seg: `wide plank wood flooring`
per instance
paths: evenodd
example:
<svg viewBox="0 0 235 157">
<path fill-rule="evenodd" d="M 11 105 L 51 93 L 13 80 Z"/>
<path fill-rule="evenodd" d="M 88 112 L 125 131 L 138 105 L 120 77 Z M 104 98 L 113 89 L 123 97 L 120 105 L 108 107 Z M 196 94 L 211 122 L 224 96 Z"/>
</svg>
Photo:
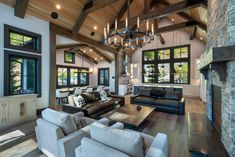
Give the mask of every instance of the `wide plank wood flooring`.
<svg viewBox="0 0 235 157">
<path fill-rule="evenodd" d="M 186 98 L 186 116 L 181 116 L 155 111 L 150 115 L 142 129 L 142 131 L 151 135 L 155 136 L 159 131 L 168 135 L 168 143 L 169 157 L 190 157 L 191 155 L 188 150 L 188 144 L 187 121 L 187 114 L 190 112 L 197 113 L 201 113 L 201 114 L 205 113 L 205 107 L 201 101 L 197 99 Z M 0 149 L 0 157 L 47 157 L 41 153 L 37 148 L 37 144 L 35 139 L 35 135 L 27 137 L 19 143 L 16 143 L 9 147 L 3 150 Z M 211 143 L 214 143 L 218 148 L 214 153 L 214 157 L 226 157 L 224 150 L 222 147 L 221 142 L 219 142 L 218 138 L 216 139 L 211 136 Z M 129 96 L 126 96 L 126 104 L 130 105 Z M 29 128 L 32 128 L 31 124 Z"/>
</svg>

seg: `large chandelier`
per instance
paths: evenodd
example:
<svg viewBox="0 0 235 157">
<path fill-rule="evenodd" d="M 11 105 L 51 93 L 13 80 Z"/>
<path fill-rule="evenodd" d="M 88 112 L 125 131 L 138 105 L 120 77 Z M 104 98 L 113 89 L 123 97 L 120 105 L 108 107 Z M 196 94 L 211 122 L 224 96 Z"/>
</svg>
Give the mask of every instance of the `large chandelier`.
<svg viewBox="0 0 235 157">
<path fill-rule="evenodd" d="M 125 28 L 123 31 L 119 31 L 118 28 L 118 23 L 116 18 L 115 23 L 115 30 L 111 32 L 109 23 L 107 23 L 107 27 L 104 28 L 104 43 L 107 45 L 120 48 L 129 48 L 134 49 L 142 46 L 148 43 L 151 43 L 152 40 L 154 40 L 154 26 L 155 25 L 151 24 L 151 30 L 149 24 L 150 26 L 149 20 L 146 21 L 146 29 L 145 31 L 141 31 L 140 28 L 140 19 L 141 18 L 137 17 L 136 29 L 130 28 L 129 27 L 129 0 L 127 0 L 128 9 L 127 16 L 125 19 Z"/>
</svg>

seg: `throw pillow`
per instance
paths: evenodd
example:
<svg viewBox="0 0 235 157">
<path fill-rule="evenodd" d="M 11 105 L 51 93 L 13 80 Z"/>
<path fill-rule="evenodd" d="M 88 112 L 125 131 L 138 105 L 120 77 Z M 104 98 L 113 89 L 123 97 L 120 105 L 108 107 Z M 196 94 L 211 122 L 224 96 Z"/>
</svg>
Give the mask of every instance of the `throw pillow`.
<svg viewBox="0 0 235 157">
<path fill-rule="evenodd" d="M 43 110 L 42 113 L 42 118 L 47 121 L 61 128 L 64 134 L 67 135 L 77 130 L 76 124 L 75 123 L 71 115 L 70 115 L 66 113 L 59 112 L 48 108 L 48 109 Z"/>
<path fill-rule="evenodd" d="M 111 97 L 112 96 L 110 91 L 111 90 L 107 89 L 105 91 L 107 95 L 107 97 Z"/>
<path fill-rule="evenodd" d="M 85 117 L 73 116 L 73 119 L 78 129 L 80 129 L 86 126 L 87 124 L 84 118 Z"/>
<path fill-rule="evenodd" d="M 164 99 L 165 97 L 165 99 L 176 100 L 180 100 L 180 95 L 178 93 L 174 92 L 166 92 Z"/>
<path fill-rule="evenodd" d="M 84 93 L 80 95 L 85 99 L 86 103 L 93 102 L 93 101 L 97 101 L 97 99 L 94 93 L 92 92 L 88 93 Z"/>
<path fill-rule="evenodd" d="M 108 146 L 125 153 L 126 154 L 130 156 L 138 157 L 142 157 L 144 156 L 143 143 L 142 145 L 143 140 L 141 134 L 136 132 L 130 132 L 123 130 L 117 129 L 113 129 L 109 127 L 107 127 L 99 123 L 95 122 L 90 126 L 90 128 L 91 138 L 103 144 Z"/>
<path fill-rule="evenodd" d="M 80 95 L 79 96 L 75 97 L 77 96 L 74 97 L 74 101 L 77 107 L 81 107 L 85 105 L 86 105 L 85 99 Z"/>
<path fill-rule="evenodd" d="M 99 92 L 101 100 L 104 101 L 108 99 L 107 96 L 106 92 L 103 90 L 102 90 Z"/>
</svg>

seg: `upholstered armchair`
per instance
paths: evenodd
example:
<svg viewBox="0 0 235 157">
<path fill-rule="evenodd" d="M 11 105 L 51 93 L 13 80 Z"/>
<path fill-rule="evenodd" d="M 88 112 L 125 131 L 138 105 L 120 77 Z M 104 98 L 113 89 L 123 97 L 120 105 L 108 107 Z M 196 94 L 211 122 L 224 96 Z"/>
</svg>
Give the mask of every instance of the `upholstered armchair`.
<svg viewBox="0 0 235 157">
<path fill-rule="evenodd" d="M 125 130 L 120 123 L 115 125 L 119 126 L 115 128 L 108 127 L 96 122 L 90 125 L 90 132 L 91 138 L 85 137 L 81 140 L 81 144 L 76 150 L 76 157 L 133 157 L 168 157 L 168 142 L 167 135 L 159 133 L 154 138 L 153 136 L 131 130 Z"/>
<path fill-rule="evenodd" d="M 75 148 L 77 148 L 81 143 L 81 139 L 85 137 L 90 137 L 90 133 L 89 128 L 90 128 L 90 124 L 96 121 L 96 120 L 90 118 L 84 117 L 84 114 L 80 112 L 81 113 L 73 114 L 69 114 L 62 112 L 55 111 L 50 109 L 45 109 L 47 110 L 42 111 L 42 118 L 37 119 L 37 125 L 35 128 L 36 136 L 38 144 L 39 150 L 40 150 L 45 154 L 50 157 L 75 157 Z M 107 121 L 109 120 L 104 118 L 100 120 L 97 121 L 103 124 L 108 126 L 109 121 Z"/>
</svg>

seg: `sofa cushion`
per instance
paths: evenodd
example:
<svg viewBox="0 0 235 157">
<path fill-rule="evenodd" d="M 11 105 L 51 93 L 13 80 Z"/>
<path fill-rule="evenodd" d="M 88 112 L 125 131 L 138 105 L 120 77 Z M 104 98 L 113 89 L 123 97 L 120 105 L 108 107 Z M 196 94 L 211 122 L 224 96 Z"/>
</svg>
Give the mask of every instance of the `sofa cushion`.
<svg viewBox="0 0 235 157">
<path fill-rule="evenodd" d="M 90 128 L 91 138 L 103 144 L 113 148 L 127 154 L 131 156 L 138 157 L 142 157 L 144 156 L 143 145 L 142 143 L 143 141 L 142 137 L 140 133 L 124 131 L 124 130 L 110 128 L 96 122 L 92 124 Z"/>
<path fill-rule="evenodd" d="M 178 108 L 179 106 L 179 105 L 178 101 L 174 100 L 162 99 L 155 99 L 154 101 L 154 105 L 156 105 L 168 107 Z"/>
<path fill-rule="evenodd" d="M 152 89 L 150 89 L 140 88 L 139 93 L 140 96 L 151 96 L 151 93 Z"/>
<path fill-rule="evenodd" d="M 86 105 L 85 99 L 80 95 L 74 97 L 74 101 L 77 107 L 81 107 L 85 105 Z"/>
<path fill-rule="evenodd" d="M 157 98 L 161 98 L 165 96 L 165 90 L 162 88 L 153 88 L 151 92 L 151 95 Z"/>
<path fill-rule="evenodd" d="M 80 152 L 76 148 L 76 154 L 82 155 L 84 157 L 129 157 L 129 156 L 119 151 L 102 144 L 96 141 L 85 137 L 85 138 L 82 139 L 81 144 L 81 148 Z"/>
<path fill-rule="evenodd" d="M 86 103 L 93 102 L 93 101 L 97 101 L 99 99 L 95 96 L 97 95 L 93 92 L 88 92 L 90 93 L 84 93 L 80 95 L 85 99 Z"/>
<path fill-rule="evenodd" d="M 42 118 L 47 121 L 51 123 L 56 125 L 61 128 L 64 133 L 65 134 L 67 135 L 77 130 L 76 124 L 75 123 L 71 115 L 64 113 L 53 110 L 48 108 L 48 109 L 43 110 L 42 113 Z"/>
<path fill-rule="evenodd" d="M 152 104 L 154 100 L 155 99 L 150 97 L 144 96 L 136 96 L 138 97 L 134 98 L 134 102 L 137 103 L 141 103 Z"/>
<path fill-rule="evenodd" d="M 173 92 L 168 92 L 168 90 L 165 94 L 164 98 L 166 99 L 173 100 L 180 100 L 181 98 L 179 93 Z"/>
<path fill-rule="evenodd" d="M 74 103 L 74 99 L 75 95 L 69 95 L 68 98 L 68 102 L 70 106 L 76 106 L 75 101 Z"/>
</svg>

